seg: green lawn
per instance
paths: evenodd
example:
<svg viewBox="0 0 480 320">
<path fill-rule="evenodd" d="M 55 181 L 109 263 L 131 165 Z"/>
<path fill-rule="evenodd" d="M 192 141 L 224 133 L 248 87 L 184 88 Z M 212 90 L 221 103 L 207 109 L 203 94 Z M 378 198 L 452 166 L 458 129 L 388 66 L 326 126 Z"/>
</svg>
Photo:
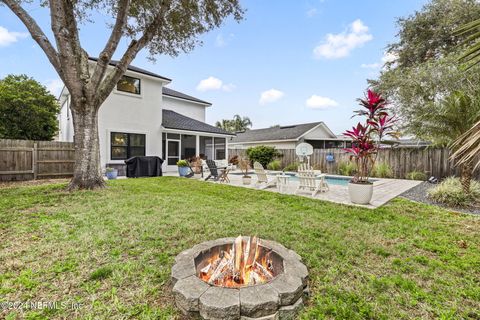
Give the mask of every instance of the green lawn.
<svg viewBox="0 0 480 320">
<path fill-rule="evenodd" d="M 294 250 L 302 256 L 310 272 L 311 295 L 301 319 L 337 318 L 342 319 L 395 319 L 420 318 L 427 319 L 480 318 L 480 217 L 452 213 L 435 207 L 398 199 L 381 208 L 373 210 L 345 206 L 299 197 L 169 177 L 119 180 L 110 182 L 105 190 L 67 193 L 61 184 L 0 189 L 0 301 L 58 301 L 57 308 L 0 311 L 0 318 L 19 319 L 161 319 L 182 318 L 173 305 L 170 284 L 170 270 L 176 254 L 202 241 L 242 234 L 275 240 Z M 79 309 L 71 308 L 70 303 L 79 303 Z"/>
</svg>

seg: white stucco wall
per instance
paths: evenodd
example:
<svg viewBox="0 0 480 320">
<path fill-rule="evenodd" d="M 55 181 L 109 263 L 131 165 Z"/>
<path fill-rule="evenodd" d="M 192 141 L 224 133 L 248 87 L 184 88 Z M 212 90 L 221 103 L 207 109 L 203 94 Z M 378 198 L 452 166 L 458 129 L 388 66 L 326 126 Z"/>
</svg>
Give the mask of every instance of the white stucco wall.
<svg viewBox="0 0 480 320">
<path fill-rule="evenodd" d="M 58 116 L 59 124 L 59 131 L 58 135 L 59 141 L 62 141 L 73 142 L 73 123 L 71 117 L 71 113 L 69 107 L 69 98 L 62 100 L 63 104 L 61 106 L 60 112 Z"/>
<path fill-rule="evenodd" d="M 174 98 L 165 95 L 163 98 L 163 108 L 171 110 L 191 118 L 195 119 L 199 121 L 205 122 L 205 112 L 206 106 L 193 102 L 191 102 Z"/>
<path fill-rule="evenodd" d="M 146 134 L 145 155 L 152 155 L 161 156 L 162 152 L 162 137 L 161 133 L 162 113 L 162 81 L 127 72 L 126 74 L 141 79 L 141 94 L 137 95 L 114 90 L 102 105 L 99 111 L 99 135 L 101 155 L 101 164 L 103 168 L 108 163 L 124 163 L 124 160 L 111 160 L 110 151 L 110 132 L 117 132 Z"/>
</svg>

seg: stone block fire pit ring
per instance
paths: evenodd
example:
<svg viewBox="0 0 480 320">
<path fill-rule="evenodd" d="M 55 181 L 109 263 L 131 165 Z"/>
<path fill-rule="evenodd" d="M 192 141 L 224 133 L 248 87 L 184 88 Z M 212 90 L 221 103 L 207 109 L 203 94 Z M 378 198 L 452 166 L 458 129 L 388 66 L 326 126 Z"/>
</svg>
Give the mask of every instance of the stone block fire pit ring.
<svg viewBox="0 0 480 320">
<path fill-rule="evenodd" d="M 194 317 L 199 315 L 204 319 L 218 320 L 216 319 L 273 320 L 293 319 L 303 306 L 304 293 L 308 291 L 307 281 L 308 277 L 308 270 L 301 260 L 300 256 L 293 251 L 276 242 L 267 240 L 260 240 L 260 245 L 271 250 L 280 257 L 283 263 L 283 269 L 271 280 L 265 283 L 234 288 L 222 287 L 207 283 L 199 277 L 199 272 L 198 258 L 216 247 L 234 244 L 235 238 L 223 238 L 215 240 L 204 242 L 182 252 L 177 256 L 171 274 L 174 295 L 176 304 L 183 314 Z"/>
</svg>

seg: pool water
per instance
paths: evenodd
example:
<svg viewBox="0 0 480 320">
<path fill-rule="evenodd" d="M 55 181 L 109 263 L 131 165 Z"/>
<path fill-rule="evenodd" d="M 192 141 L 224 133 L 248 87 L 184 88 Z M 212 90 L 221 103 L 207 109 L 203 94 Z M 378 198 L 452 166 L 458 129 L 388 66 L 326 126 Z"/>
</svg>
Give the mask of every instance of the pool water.
<svg viewBox="0 0 480 320">
<path fill-rule="evenodd" d="M 347 177 L 326 176 L 325 176 L 325 181 L 330 185 L 334 185 L 347 186 L 351 178 Z M 298 181 L 299 179 L 298 177 L 292 174 L 288 174 L 291 176 L 290 180 L 293 181 Z"/>
<path fill-rule="evenodd" d="M 348 186 L 349 181 L 350 183 L 351 177 L 334 176 L 330 176 L 326 175 L 324 179 L 330 185 Z M 298 181 L 299 179 L 295 174 L 291 173 L 287 173 L 285 174 L 291 176 L 290 181 Z M 368 180 L 372 182 L 377 181 L 376 179 L 370 179 Z"/>
<path fill-rule="evenodd" d="M 349 182 L 351 179 L 351 177 L 334 176 L 330 176 L 328 175 L 326 176 L 325 177 L 325 181 L 330 185 L 332 185 L 347 186 Z M 293 173 L 284 173 L 289 176 L 290 176 L 290 181 L 297 181 L 300 179 Z M 232 173 L 230 174 L 237 175 L 242 175 L 242 173 Z M 271 174 L 272 180 L 277 175 Z M 369 179 L 369 181 L 373 182 L 377 180 L 375 179 Z M 254 175 L 253 171 L 250 175 Z"/>
</svg>

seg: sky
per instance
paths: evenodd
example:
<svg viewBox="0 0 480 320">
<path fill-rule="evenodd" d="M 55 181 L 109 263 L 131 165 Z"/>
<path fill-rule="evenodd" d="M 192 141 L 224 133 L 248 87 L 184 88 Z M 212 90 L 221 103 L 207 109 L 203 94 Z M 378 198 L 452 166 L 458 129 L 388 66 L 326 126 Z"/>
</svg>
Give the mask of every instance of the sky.
<svg viewBox="0 0 480 320">
<path fill-rule="evenodd" d="M 238 23 L 232 19 L 227 19 L 221 27 L 201 36 L 202 45 L 197 47 L 191 52 L 174 57 L 166 56 L 156 56 L 156 62 L 149 61 L 147 52 L 141 51 L 132 64 L 173 79 L 169 87 L 213 103 L 207 110 L 207 122 L 213 124 L 218 120 L 231 118 L 236 114 L 249 117 L 255 128 L 321 121 L 325 122 L 335 134 L 340 134 L 359 120 L 351 117 L 352 111 L 358 109 L 356 99 L 363 96 L 367 86 L 367 80 L 378 76 L 384 62 L 393 58 L 384 53 L 388 43 L 394 42 L 397 31 L 396 19 L 412 14 L 428 1 L 424 0 L 243 0 L 242 5 L 246 10 L 245 19 Z M 53 94 L 58 94 L 63 85 L 55 71 L 42 51 L 31 38 L 18 18 L 4 6 L 0 6 L 0 79 L 9 74 L 27 74 L 44 84 Z M 81 26 L 81 43 L 90 56 L 97 56 L 109 36 L 108 18 L 100 15 L 94 17 L 94 23 Z M 51 37 L 48 10 L 34 3 L 27 8 L 47 35 Z M 123 40 L 114 58 L 119 59 L 128 42 Z"/>
</svg>

